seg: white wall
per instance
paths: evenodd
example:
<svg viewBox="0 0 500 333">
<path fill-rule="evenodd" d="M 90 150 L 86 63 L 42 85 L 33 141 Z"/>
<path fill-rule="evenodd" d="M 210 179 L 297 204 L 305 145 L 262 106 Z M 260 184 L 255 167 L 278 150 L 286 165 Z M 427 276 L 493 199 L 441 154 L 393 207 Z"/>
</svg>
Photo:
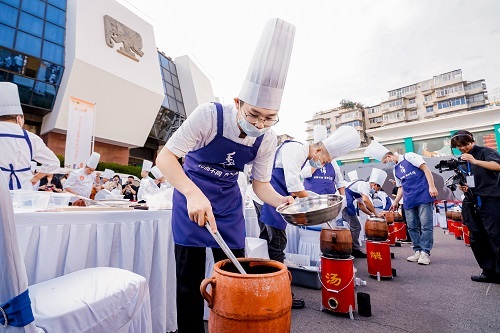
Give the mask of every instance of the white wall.
<svg viewBox="0 0 500 333">
<path fill-rule="evenodd" d="M 95 103 L 97 119 L 95 133 L 97 141 L 106 142 L 128 147 L 143 146 L 151 129 L 164 97 L 161 75 L 153 28 L 150 24 L 113 0 L 68 0 L 66 43 L 66 66 L 53 111 L 45 117 L 42 126 L 42 134 L 52 131 L 66 133 L 70 96 Z M 116 51 L 123 43 L 115 44 L 111 49 L 106 43 L 103 15 L 108 15 L 140 34 L 142 38 L 144 55 L 137 62 Z"/>
<path fill-rule="evenodd" d="M 184 102 L 187 117 L 199 104 L 216 101 L 213 91 L 210 80 L 205 74 L 192 60 L 189 56 L 185 55 L 180 57 L 175 58 L 174 63 L 175 63 L 179 79 Z"/>
</svg>

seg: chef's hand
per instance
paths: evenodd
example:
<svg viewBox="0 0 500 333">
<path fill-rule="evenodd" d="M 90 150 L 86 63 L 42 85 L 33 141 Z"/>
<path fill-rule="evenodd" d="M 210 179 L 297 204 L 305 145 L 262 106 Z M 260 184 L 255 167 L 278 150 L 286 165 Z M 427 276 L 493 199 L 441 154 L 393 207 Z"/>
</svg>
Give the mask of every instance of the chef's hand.
<svg viewBox="0 0 500 333">
<path fill-rule="evenodd" d="M 390 208 L 389 211 L 397 211 L 398 204 L 394 203 L 393 203 Z"/>
<path fill-rule="evenodd" d="M 209 222 L 213 232 L 217 232 L 217 228 L 215 218 L 213 214 L 212 207 L 210 202 L 206 196 L 200 191 L 196 191 L 196 192 L 190 195 L 186 196 L 187 201 L 187 205 L 188 215 L 191 220 L 196 223 L 201 227 L 204 227 L 206 221 Z M 230 201 L 230 198 L 226 199 Z"/>
<path fill-rule="evenodd" d="M 281 204 L 287 203 L 288 204 L 293 204 L 294 202 L 294 198 L 291 196 L 283 196 L 282 199 Z"/>
</svg>

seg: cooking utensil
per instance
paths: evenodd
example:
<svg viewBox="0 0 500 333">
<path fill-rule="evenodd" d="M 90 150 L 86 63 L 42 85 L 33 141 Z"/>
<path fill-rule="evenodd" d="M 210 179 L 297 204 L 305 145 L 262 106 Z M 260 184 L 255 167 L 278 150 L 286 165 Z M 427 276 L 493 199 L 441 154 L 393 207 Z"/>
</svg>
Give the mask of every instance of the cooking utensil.
<svg viewBox="0 0 500 333">
<path fill-rule="evenodd" d="M 287 222 L 296 226 L 311 226 L 321 224 L 327 222 L 336 218 L 342 209 L 342 205 L 343 197 L 339 195 L 327 194 L 308 197 L 298 199 L 292 204 L 285 203 L 277 207 L 276 210 L 285 220 Z"/>
<path fill-rule="evenodd" d="M 205 221 L 205 226 L 210 233 L 224 252 L 226 255 L 241 274 L 247 274 L 237 259 L 227 245 L 221 236 L 218 231 L 214 233 L 208 221 Z"/>
</svg>

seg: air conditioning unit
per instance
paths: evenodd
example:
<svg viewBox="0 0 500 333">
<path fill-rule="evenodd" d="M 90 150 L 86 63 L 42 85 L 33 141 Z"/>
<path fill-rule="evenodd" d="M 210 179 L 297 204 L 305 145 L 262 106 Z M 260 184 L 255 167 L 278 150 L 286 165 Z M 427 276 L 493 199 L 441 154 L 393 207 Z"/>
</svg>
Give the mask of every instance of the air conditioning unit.
<svg viewBox="0 0 500 333">
<path fill-rule="evenodd" d="M 428 102 L 427 101 L 423 101 L 423 105 L 426 105 Z"/>
</svg>

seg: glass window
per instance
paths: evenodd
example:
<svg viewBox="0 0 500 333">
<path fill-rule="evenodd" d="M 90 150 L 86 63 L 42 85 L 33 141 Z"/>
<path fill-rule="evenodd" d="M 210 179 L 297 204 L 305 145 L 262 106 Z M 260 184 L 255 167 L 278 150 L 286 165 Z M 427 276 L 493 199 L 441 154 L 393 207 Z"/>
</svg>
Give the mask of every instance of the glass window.
<svg viewBox="0 0 500 333">
<path fill-rule="evenodd" d="M 170 61 L 169 60 L 170 70 L 173 73 L 171 74 L 177 75 L 176 67 L 174 63 Z"/>
<path fill-rule="evenodd" d="M 47 22 L 45 25 L 45 30 L 44 39 L 64 46 L 65 31 L 66 30 L 62 28 Z"/>
<path fill-rule="evenodd" d="M 174 88 L 175 96 L 175 97 L 178 101 L 182 102 L 182 96 L 180 90 L 176 88 Z"/>
<path fill-rule="evenodd" d="M 52 85 L 37 81 L 35 87 L 33 96 L 31 104 L 34 106 L 43 108 L 47 109 L 51 109 L 55 99 L 56 91 L 56 87 Z"/>
<path fill-rule="evenodd" d="M 37 72 L 40 66 L 40 60 L 36 58 L 30 57 L 26 57 L 26 59 L 24 69 L 24 75 L 29 77 L 36 78 L 37 76 Z"/>
<path fill-rule="evenodd" d="M 179 111 L 178 110 L 177 108 L 177 104 L 175 100 L 175 99 L 169 96 L 168 95 L 168 100 L 170 107 L 171 110 L 175 112 Z"/>
<path fill-rule="evenodd" d="M 182 114 L 182 115 L 186 115 L 184 107 L 182 103 L 178 102 L 177 101 L 178 112 Z"/>
<path fill-rule="evenodd" d="M 36 57 L 40 57 L 41 47 L 42 41 L 40 38 L 18 31 L 15 45 L 15 49 L 22 52 Z"/>
<path fill-rule="evenodd" d="M 2 2 L 6 3 L 18 8 L 20 4 L 20 0 L 2 0 Z"/>
<path fill-rule="evenodd" d="M 44 17 L 46 4 L 44 1 L 36 0 L 23 0 L 21 8 L 25 11 L 32 14 L 42 18 Z"/>
<path fill-rule="evenodd" d="M 428 106 L 427 105 L 426 110 L 427 113 L 434 112 L 434 110 L 433 106 Z"/>
<path fill-rule="evenodd" d="M 168 98 L 166 95 L 162 103 L 162 107 L 170 109 L 168 108 L 170 108 L 169 105 Z"/>
<path fill-rule="evenodd" d="M 401 155 L 405 153 L 406 153 L 405 146 L 405 144 L 403 143 L 397 143 L 393 144 L 390 144 L 384 145 L 387 149 L 394 153 L 397 153 Z"/>
<path fill-rule="evenodd" d="M 175 97 L 174 89 L 173 86 L 167 83 L 165 85 L 167 90 L 167 94 L 172 97 Z"/>
<path fill-rule="evenodd" d="M 160 60 L 161 66 L 167 69 L 168 71 L 169 69 L 168 60 L 163 55 L 159 54 L 159 58 Z"/>
<path fill-rule="evenodd" d="M 40 65 L 40 66 L 37 77 L 38 80 L 46 82 L 52 84 L 59 84 L 62 76 L 63 68 L 60 66 L 58 66 L 49 62 L 44 61 Z"/>
<path fill-rule="evenodd" d="M 173 85 L 178 88 L 180 88 L 179 82 L 177 76 L 172 75 Z"/>
<path fill-rule="evenodd" d="M 6 26 L 2 24 L 0 24 L 0 46 L 4 46 L 9 48 L 13 48 L 15 31 L 14 29 Z"/>
<path fill-rule="evenodd" d="M 10 77 L 12 74 L 8 72 L 1 70 L 0 71 L 0 82 L 6 82 L 10 81 Z"/>
<path fill-rule="evenodd" d="M 57 64 L 63 64 L 63 60 L 64 48 L 58 45 L 48 42 L 44 42 L 42 57 L 45 61 L 46 60 L 53 62 Z"/>
<path fill-rule="evenodd" d="M 21 12 L 19 20 L 19 29 L 42 38 L 43 26 L 43 20 L 41 19 L 26 13 L 22 12 Z"/>
<path fill-rule="evenodd" d="M 26 104 L 30 104 L 32 92 L 33 90 L 35 80 L 18 75 L 13 75 L 12 80 L 13 83 L 17 84 L 19 92 L 19 95 L 21 103 Z"/>
<path fill-rule="evenodd" d="M 163 68 L 162 67 L 162 71 L 164 80 L 172 84 L 172 81 L 170 72 Z"/>
<path fill-rule="evenodd" d="M 18 9 L 9 6 L 2 3 L 0 3 L 0 22 L 13 27 L 16 27 L 18 15 Z"/>
<path fill-rule="evenodd" d="M 46 20 L 48 21 L 56 24 L 63 27 L 65 26 L 65 21 L 66 17 L 65 16 L 65 12 L 55 7 L 49 5 L 48 7 L 47 5 L 47 11 Z"/>
<path fill-rule="evenodd" d="M 60 8 L 61 9 L 66 10 L 66 0 L 47 0 L 48 3 Z"/>
</svg>

